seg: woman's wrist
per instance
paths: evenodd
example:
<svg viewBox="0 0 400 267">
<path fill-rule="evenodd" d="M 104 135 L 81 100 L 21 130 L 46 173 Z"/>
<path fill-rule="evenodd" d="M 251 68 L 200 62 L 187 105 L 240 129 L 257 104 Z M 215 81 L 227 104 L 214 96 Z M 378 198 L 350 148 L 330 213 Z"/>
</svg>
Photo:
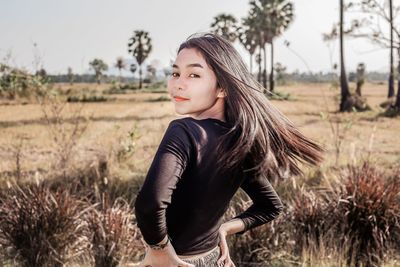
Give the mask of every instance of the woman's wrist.
<svg viewBox="0 0 400 267">
<path fill-rule="evenodd" d="M 170 237 L 167 235 L 163 240 L 156 244 L 152 245 L 148 245 L 149 247 L 150 248 L 154 250 L 165 250 L 166 248 L 170 243 Z"/>
<path fill-rule="evenodd" d="M 222 224 L 221 223 L 220 230 L 221 231 L 227 235 L 231 235 L 244 230 L 245 226 L 245 225 L 242 219 L 238 218 L 237 218 L 230 220 Z"/>
<path fill-rule="evenodd" d="M 173 257 L 174 254 L 176 254 L 175 250 L 170 241 L 168 241 L 167 245 L 162 249 L 155 249 L 149 248 L 149 249 L 153 255 L 157 255 L 158 257 L 162 257 L 166 256 L 169 257 Z"/>
<path fill-rule="evenodd" d="M 223 235 L 228 235 L 228 230 L 225 223 L 221 224 L 221 225 L 219 229 L 220 233 L 225 234 Z"/>
</svg>

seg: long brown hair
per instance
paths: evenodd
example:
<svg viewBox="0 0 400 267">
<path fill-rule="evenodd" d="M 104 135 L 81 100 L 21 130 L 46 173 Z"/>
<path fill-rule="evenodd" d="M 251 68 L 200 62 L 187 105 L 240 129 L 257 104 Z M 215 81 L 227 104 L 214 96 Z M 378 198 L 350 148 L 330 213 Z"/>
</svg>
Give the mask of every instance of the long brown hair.
<svg viewBox="0 0 400 267">
<path fill-rule="evenodd" d="M 322 152 L 325 150 L 319 145 L 302 134 L 287 117 L 274 107 L 263 93 L 263 86 L 251 75 L 239 54 L 229 41 L 215 34 L 209 33 L 195 33 L 179 46 L 178 53 L 185 48 L 195 48 L 202 54 L 206 62 L 216 74 L 218 87 L 226 90 L 225 104 L 225 117 L 227 122 L 232 125 L 228 132 L 222 136 L 217 149 L 218 153 L 218 170 L 226 170 L 237 167 L 251 167 L 245 171 L 254 171 L 256 175 L 265 175 L 269 178 L 285 177 L 291 174 L 297 175 L 303 173 L 296 161 L 304 162 L 315 166 L 323 160 Z"/>
</svg>

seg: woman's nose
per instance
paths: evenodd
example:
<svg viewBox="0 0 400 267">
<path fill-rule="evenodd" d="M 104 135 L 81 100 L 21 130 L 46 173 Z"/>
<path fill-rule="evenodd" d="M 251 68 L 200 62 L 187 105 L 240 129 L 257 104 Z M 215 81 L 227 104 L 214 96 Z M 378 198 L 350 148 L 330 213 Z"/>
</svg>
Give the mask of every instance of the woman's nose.
<svg viewBox="0 0 400 267">
<path fill-rule="evenodd" d="M 184 82 L 182 78 L 178 77 L 178 79 L 176 81 L 175 85 L 178 90 L 184 90 L 182 89 L 186 88 L 185 82 Z"/>
</svg>

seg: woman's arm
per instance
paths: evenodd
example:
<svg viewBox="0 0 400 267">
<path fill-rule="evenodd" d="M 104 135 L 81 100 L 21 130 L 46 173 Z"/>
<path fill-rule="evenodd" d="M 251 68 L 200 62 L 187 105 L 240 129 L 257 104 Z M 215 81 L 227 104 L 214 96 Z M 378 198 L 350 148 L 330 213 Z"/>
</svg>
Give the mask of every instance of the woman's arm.
<svg viewBox="0 0 400 267">
<path fill-rule="evenodd" d="M 245 227 L 245 225 L 242 219 L 238 218 L 234 219 L 232 219 L 224 223 L 220 226 L 220 230 L 221 230 L 225 231 L 227 235 L 230 235 L 243 231 Z"/>
<path fill-rule="evenodd" d="M 283 209 L 283 205 L 279 197 L 266 177 L 262 176 L 253 176 L 249 173 L 241 185 L 241 187 L 251 199 L 253 203 L 250 207 L 240 214 L 231 219 L 236 222 L 228 224 L 229 232 L 240 235 L 248 230 L 264 224 L 276 219 Z M 238 225 L 242 226 L 243 223 L 243 229 Z M 242 221 L 236 221 L 238 219 Z"/>
<path fill-rule="evenodd" d="M 181 122 L 175 120 L 170 123 L 158 148 L 149 169 L 142 186 L 138 193 L 135 202 L 135 213 L 138 226 L 147 244 L 152 245 L 161 243 L 166 240 L 167 232 L 165 212 L 172 199 L 172 194 L 186 167 L 189 163 L 193 150 L 192 142 L 186 128 Z"/>
<path fill-rule="evenodd" d="M 167 241 L 168 236 L 165 215 L 166 209 L 171 202 L 172 194 L 186 167 L 189 164 L 193 150 L 191 139 L 185 127 L 181 122 L 174 120 L 169 125 L 159 146 L 146 176 L 143 184 L 137 195 L 135 202 L 135 213 L 138 226 L 142 234 L 143 238 L 148 245 L 163 244 Z M 144 258 L 139 267 L 152 266 L 156 267 L 169 266 L 187 266 L 194 267 L 194 265 L 186 263 L 178 257 L 170 241 L 168 241 L 166 246 L 161 249 L 155 249 L 148 247 Z"/>
</svg>

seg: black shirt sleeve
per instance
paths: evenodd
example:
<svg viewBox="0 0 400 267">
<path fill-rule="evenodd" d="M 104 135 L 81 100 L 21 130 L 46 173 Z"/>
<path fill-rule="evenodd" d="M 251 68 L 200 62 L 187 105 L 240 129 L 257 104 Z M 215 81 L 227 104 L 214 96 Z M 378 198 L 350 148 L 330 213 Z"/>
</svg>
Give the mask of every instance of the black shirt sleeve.
<svg viewBox="0 0 400 267">
<path fill-rule="evenodd" d="M 192 154 L 193 145 L 191 143 L 189 134 L 184 124 L 173 119 L 170 123 L 162 139 L 151 164 L 142 186 L 138 193 L 135 203 L 135 213 L 138 226 L 147 244 L 151 245 L 159 243 L 167 234 L 165 211 L 167 207 L 171 202 L 171 197 L 177 183 L 180 179 L 182 174 L 189 162 Z"/>
<path fill-rule="evenodd" d="M 268 180 L 263 176 L 252 176 L 250 171 L 248 173 L 240 186 L 251 199 L 253 203 L 250 207 L 240 214 L 234 217 L 233 219 L 238 218 L 242 219 L 245 226 L 244 230 L 236 233 L 236 235 L 241 235 L 248 230 L 269 222 L 276 218 L 282 212 L 283 208 L 282 202 L 272 186 Z"/>
</svg>

